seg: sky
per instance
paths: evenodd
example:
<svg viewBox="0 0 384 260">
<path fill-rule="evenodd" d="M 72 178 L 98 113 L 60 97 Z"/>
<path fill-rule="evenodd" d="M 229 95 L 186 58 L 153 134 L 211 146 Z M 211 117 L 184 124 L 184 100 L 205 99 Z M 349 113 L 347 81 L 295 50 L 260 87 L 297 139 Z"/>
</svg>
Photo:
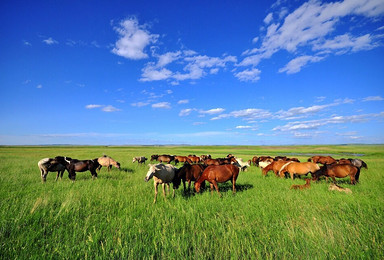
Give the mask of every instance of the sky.
<svg viewBox="0 0 384 260">
<path fill-rule="evenodd" d="M 300 1 L 279 0 L 275 1 L 169 1 L 31 1 L 5 0 L 0 2 L 0 127 L 0 145 L 39 145 L 62 144 L 85 145 L 164 145 L 168 144 L 209 145 L 291 145 L 314 144 L 373 144 L 384 143 L 384 0 Z"/>
</svg>

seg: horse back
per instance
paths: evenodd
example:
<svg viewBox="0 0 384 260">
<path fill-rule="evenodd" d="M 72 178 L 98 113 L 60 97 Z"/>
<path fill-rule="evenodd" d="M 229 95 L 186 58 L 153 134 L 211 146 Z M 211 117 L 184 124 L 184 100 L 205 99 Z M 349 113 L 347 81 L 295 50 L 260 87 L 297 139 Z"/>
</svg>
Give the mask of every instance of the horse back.
<svg viewBox="0 0 384 260">
<path fill-rule="evenodd" d="M 217 182 L 225 182 L 231 179 L 232 179 L 236 180 L 238 176 L 239 172 L 239 168 L 238 167 L 231 164 L 226 165 L 210 166 L 205 169 L 203 173 L 203 174 L 206 173 L 208 181 L 210 180 L 214 180 Z"/>
</svg>

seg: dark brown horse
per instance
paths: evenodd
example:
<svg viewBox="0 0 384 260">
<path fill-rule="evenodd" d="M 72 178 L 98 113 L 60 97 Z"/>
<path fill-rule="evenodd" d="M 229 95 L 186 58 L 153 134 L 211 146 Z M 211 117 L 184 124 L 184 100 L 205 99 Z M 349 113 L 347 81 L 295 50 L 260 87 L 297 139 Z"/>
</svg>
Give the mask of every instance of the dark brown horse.
<svg viewBox="0 0 384 260">
<path fill-rule="evenodd" d="M 176 157 L 169 155 L 159 155 L 157 159 L 157 161 L 161 162 L 160 163 L 164 162 L 168 164 L 176 159 L 174 158 Z"/>
<path fill-rule="evenodd" d="M 313 180 L 318 180 L 320 176 L 324 176 L 329 177 L 333 179 L 334 183 L 336 183 L 336 181 L 335 177 L 340 178 L 344 178 L 348 176 L 350 177 L 350 183 L 354 185 L 358 179 L 358 174 L 360 173 L 360 169 L 352 165 L 348 164 L 335 164 L 331 165 L 325 165 L 320 168 L 320 170 L 316 171 L 313 175 Z"/>
<path fill-rule="evenodd" d="M 189 182 L 188 183 L 188 191 L 190 191 L 191 181 L 195 181 L 199 178 L 206 167 L 200 164 L 193 164 L 193 165 L 186 163 L 184 166 L 177 170 L 177 175 L 179 179 L 180 177 L 182 181 L 184 186 L 184 191 L 186 191 L 186 186 L 185 181 Z M 204 183 L 206 182 L 203 182 L 203 184 L 205 187 Z"/>
<path fill-rule="evenodd" d="M 73 181 L 75 181 L 76 177 L 76 172 L 79 172 L 90 171 L 93 179 L 97 178 L 97 174 L 96 170 L 100 165 L 98 162 L 98 158 L 96 158 L 92 160 L 82 160 L 72 159 L 68 157 L 64 157 L 62 162 L 66 167 L 66 168 L 69 173 L 69 178 Z"/>
<path fill-rule="evenodd" d="M 307 162 L 311 162 L 311 161 L 315 163 L 319 163 L 324 165 L 327 164 L 333 164 L 338 162 L 332 157 L 330 156 L 313 156 L 307 160 L 309 161 Z"/>
<path fill-rule="evenodd" d="M 199 178 L 195 183 L 195 188 L 196 192 L 200 192 L 200 188 L 202 183 L 206 180 L 210 182 L 211 192 L 212 193 L 214 186 L 219 196 L 221 196 L 218 187 L 217 183 L 221 183 L 226 182 L 230 180 L 232 183 L 233 189 L 233 193 L 236 193 L 235 183 L 239 174 L 239 169 L 237 166 L 230 164 L 226 164 L 228 165 L 211 166 L 207 167 Z"/>
</svg>

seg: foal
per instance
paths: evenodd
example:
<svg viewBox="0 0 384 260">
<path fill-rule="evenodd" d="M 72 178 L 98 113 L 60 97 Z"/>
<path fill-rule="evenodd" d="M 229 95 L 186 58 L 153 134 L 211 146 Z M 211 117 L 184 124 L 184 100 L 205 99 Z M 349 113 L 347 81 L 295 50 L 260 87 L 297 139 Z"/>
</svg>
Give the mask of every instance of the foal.
<svg viewBox="0 0 384 260">
<path fill-rule="evenodd" d="M 292 189 L 301 189 L 299 190 L 305 189 L 309 189 L 311 185 L 310 184 L 311 179 L 307 178 L 309 179 L 306 179 L 306 184 L 302 185 L 293 185 L 289 188 Z"/>
</svg>

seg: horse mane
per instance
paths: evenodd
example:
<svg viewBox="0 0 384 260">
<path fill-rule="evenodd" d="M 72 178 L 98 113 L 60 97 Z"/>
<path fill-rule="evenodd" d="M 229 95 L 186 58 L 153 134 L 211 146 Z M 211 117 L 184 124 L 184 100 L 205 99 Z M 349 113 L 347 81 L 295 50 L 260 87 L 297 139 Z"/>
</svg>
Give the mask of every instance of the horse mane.
<svg viewBox="0 0 384 260">
<path fill-rule="evenodd" d="M 295 161 L 291 161 L 287 163 L 282 166 L 279 172 L 279 176 L 280 175 L 284 168 L 288 165 L 294 162 Z"/>
</svg>

